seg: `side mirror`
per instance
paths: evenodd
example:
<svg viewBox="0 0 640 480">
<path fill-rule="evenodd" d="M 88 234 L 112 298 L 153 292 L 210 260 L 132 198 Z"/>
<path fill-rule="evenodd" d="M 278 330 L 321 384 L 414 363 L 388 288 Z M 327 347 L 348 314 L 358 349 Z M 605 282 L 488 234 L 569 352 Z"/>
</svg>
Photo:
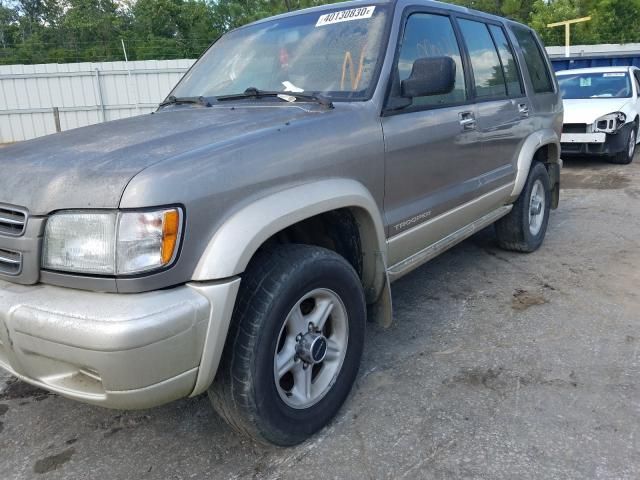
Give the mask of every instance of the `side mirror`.
<svg viewBox="0 0 640 480">
<path fill-rule="evenodd" d="M 411 73 L 409 77 L 401 82 L 401 93 L 402 97 L 409 98 L 446 94 L 451 92 L 455 86 L 456 72 L 456 66 L 454 60 L 450 57 L 433 57 L 429 58 L 419 58 L 414 61 Z"/>
</svg>

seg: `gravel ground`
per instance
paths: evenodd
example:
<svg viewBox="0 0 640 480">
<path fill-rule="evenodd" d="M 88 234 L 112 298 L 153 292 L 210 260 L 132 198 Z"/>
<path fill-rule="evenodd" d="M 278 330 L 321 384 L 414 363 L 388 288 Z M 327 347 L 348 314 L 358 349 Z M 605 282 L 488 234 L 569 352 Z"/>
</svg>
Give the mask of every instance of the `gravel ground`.
<svg viewBox="0 0 640 480">
<path fill-rule="evenodd" d="M 394 284 L 395 323 L 388 330 L 370 327 L 358 384 L 335 421 L 321 433 L 294 449 L 263 448 L 234 434 L 212 411 L 205 395 L 147 411 L 129 412 L 111 411 L 79 404 L 34 388 L 0 372 L 0 479 L 95 479 L 280 478 L 284 479 L 417 478 L 547 479 L 562 478 L 640 478 L 640 358 L 640 299 L 636 289 L 640 281 L 640 160 L 629 166 L 611 166 L 596 160 L 566 160 L 560 209 L 552 213 L 547 239 L 539 252 L 527 255 L 499 251 L 490 227 Z"/>
</svg>

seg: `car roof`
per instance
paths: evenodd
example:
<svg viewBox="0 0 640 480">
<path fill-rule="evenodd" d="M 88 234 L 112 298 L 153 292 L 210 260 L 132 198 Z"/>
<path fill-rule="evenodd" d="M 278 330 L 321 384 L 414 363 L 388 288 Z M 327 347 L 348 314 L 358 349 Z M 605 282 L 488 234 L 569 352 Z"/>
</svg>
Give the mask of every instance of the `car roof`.
<svg viewBox="0 0 640 480">
<path fill-rule="evenodd" d="M 590 68 L 574 69 L 557 71 L 555 75 L 581 74 L 586 73 L 615 73 L 630 72 L 628 71 L 634 67 L 626 66 L 611 66 L 607 67 L 594 67 Z"/>
<path fill-rule="evenodd" d="M 346 9 L 372 5 L 390 5 L 394 6 L 400 0 L 350 0 L 352 1 L 341 2 L 321 5 L 304 9 L 292 11 L 258 20 L 244 26 L 254 25 L 276 19 L 280 19 L 300 14 L 319 12 L 330 9 L 342 8 Z M 465 13 L 500 22 L 522 25 L 512 20 L 461 6 L 434 0 L 415 0 L 408 3 L 411 5 L 438 8 L 460 13 Z M 530 28 L 525 25 L 523 27 Z"/>
</svg>

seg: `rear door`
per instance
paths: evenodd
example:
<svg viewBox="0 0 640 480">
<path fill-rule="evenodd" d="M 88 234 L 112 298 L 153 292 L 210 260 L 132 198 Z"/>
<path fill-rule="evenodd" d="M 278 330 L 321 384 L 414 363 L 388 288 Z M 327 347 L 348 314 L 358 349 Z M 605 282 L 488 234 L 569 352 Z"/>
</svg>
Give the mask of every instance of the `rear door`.
<svg viewBox="0 0 640 480">
<path fill-rule="evenodd" d="M 515 158 L 527 132 L 526 123 L 529 117 L 530 105 L 525 95 L 518 67 L 512 48 L 500 23 L 492 23 L 472 17 L 464 17 L 457 20 L 469 55 L 473 82 L 472 86 L 477 105 L 477 126 L 479 134 L 482 166 L 488 179 L 495 180 L 495 187 L 511 182 L 515 177 Z"/>
</svg>

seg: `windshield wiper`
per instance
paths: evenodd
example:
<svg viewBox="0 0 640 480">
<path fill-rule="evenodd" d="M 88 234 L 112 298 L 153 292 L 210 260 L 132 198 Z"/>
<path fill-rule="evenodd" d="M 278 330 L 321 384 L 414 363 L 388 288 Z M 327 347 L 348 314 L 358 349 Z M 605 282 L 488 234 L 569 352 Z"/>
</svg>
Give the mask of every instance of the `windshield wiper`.
<svg viewBox="0 0 640 480">
<path fill-rule="evenodd" d="M 201 105 L 207 107 L 211 107 L 211 103 L 205 99 L 206 98 L 202 96 L 194 97 L 177 97 L 172 95 L 167 98 L 167 100 L 159 104 L 159 107 L 163 107 L 167 105 L 188 104 L 196 104 Z"/>
<path fill-rule="evenodd" d="M 333 103 L 328 99 L 320 95 L 306 94 L 288 91 L 272 91 L 260 90 L 254 87 L 248 87 L 243 93 L 237 94 L 225 95 L 216 97 L 216 101 L 225 101 L 249 98 L 274 97 L 280 98 L 286 101 L 285 97 L 289 96 L 299 100 L 315 102 L 328 108 L 333 108 Z"/>
</svg>

